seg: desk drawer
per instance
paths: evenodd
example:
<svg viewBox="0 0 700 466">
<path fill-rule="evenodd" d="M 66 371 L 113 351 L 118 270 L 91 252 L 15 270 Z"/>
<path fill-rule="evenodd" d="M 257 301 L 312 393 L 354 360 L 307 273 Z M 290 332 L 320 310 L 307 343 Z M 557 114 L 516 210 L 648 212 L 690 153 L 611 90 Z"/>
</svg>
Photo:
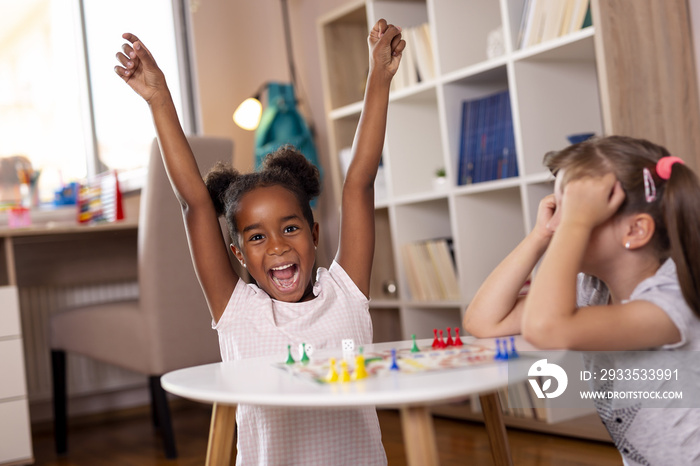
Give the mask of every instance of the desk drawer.
<svg viewBox="0 0 700 466">
<path fill-rule="evenodd" d="M 13 286 L 2 286 L 0 289 L 0 338 L 10 336 L 19 336 L 21 333 L 19 317 L 19 304 L 17 288 Z"/>
<path fill-rule="evenodd" d="M 13 463 L 30 462 L 33 460 L 33 456 L 29 418 L 28 404 L 26 399 L 22 399 L 4 403 L 0 402 L 0 464 L 5 463 Z"/>
<path fill-rule="evenodd" d="M 0 341 L 0 403 L 4 399 L 26 395 L 26 387 L 22 341 L 19 337 L 15 339 Z"/>
</svg>

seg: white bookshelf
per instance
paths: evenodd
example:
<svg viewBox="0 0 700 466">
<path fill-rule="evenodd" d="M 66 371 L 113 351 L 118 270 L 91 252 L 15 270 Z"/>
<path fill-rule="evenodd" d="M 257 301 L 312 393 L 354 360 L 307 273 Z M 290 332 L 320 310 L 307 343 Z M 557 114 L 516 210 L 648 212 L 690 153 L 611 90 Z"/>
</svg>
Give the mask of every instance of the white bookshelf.
<svg viewBox="0 0 700 466">
<path fill-rule="evenodd" d="M 544 153 L 568 146 L 567 135 L 576 133 L 619 134 L 648 138 L 686 156 L 692 165 L 700 137 L 700 121 L 694 63 L 685 0 L 646 3 L 633 0 L 590 0 L 594 26 L 519 50 L 516 45 L 525 0 L 366 0 L 352 2 L 318 20 L 326 115 L 335 195 L 339 199 L 343 179 L 336 156 L 342 148 L 351 146 L 361 107 L 368 64 L 367 33 L 379 17 L 406 28 L 427 22 L 431 31 L 436 78 L 391 93 L 383 162 L 388 196 L 377 201 L 377 245 L 371 287 L 371 310 L 375 323 L 375 341 L 393 338 L 431 338 L 433 329 L 460 326 L 463 312 L 484 279 L 533 226 L 539 200 L 552 191 L 552 179 L 542 164 Z M 518 177 L 461 186 L 457 185 L 462 102 L 509 89 L 518 166 Z M 452 237 L 461 298 L 457 301 L 419 302 L 412 298 L 400 250 L 405 243 L 441 237 Z M 503 27 L 504 54 L 490 58 L 486 55 L 488 32 Z M 433 188 L 434 172 L 443 167 L 450 183 L 439 191 Z M 385 283 L 394 282 L 399 290 L 395 296 L 383 293 Z"/>
</svg>

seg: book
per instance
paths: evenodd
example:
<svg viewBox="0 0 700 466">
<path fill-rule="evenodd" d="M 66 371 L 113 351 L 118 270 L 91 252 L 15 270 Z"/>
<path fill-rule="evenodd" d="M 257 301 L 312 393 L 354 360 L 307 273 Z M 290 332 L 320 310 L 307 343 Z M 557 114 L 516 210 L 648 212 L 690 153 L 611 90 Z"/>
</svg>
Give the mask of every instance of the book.
<svg viewBox="0 0 700 466">
<path fill-rule="evenodd" d="M 529 25 L 530 29 L 527 40 L 524 46 L 529 47 L 537 44 L 541 41 L 547 13 L 547 7 L 549 0 L 533 0 L 531 17 Z"/>
<path fill-rule="evenodd" d="M 423 82 L 435 79 L 435 67 L 433 53 L 432 40 L 428 23 L 405 29 L 407 44 L 409 40 L 413 43 L 414 58 L 420 81 Z"/>
<path fill-rule="evenodd" d="M 569 28 L 569 33 L 571 33 L 582 29 L 587 13 L 589 9 L 590 0 L 577 0 L 575 9 L 572 15 L 571 22 Z"/>
<path fill-rule="evenodd" d="M 567 0 L 547 0 L 547 8 L 544 23 L 542 29 L 542 37 L 540 38 L 540 42 L 548 41 L 559 37 L 559 34 L 565 11 L 567 4 Z"/>
<path fill-rule="evenodd" d="M 519 36 L 518 48 L 522 49 L 530 43 L 530 38 L 533 33 L 534 15 L 537 8 L 536 4 L 543 0 L 526 0 L 521 20 L 521 28 Z"/>
<path fill-rule="evenodd" d="M 517 176 L 518 172 L 517 167 L 515 141 L 513 132 L 512 117 L 508 90 L 480 98 L 462 102 L 460 149 L 458 161 L 458 184 L 463 185 Z"/>
<path fill-rule="evenodd" d="M 460 292 L 453 259 L 450 254 L 450 245 L 452 241 L 449 237 L 437 239 L 407 243 L 401 246 L 401 252 L 410 292 L 412 298 L 418 301 L 460 300 Z"/>
<path fill-rule="evenodd" d="M 574 11 L 575 11 L 577 0 L 565 0 L 566 4 L 563 17 L 560 25 L 559 36 L 563 36 L 569 33 L 569 30 Z"/>
</svg>

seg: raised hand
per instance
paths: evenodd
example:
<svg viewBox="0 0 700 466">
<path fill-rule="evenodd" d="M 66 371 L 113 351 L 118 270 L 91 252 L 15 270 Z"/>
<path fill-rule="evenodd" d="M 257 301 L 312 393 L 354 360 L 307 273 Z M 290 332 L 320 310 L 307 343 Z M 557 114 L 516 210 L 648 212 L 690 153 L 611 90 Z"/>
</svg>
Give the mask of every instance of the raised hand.
<svg viewBox="0 0 700 466">
<path fill-rule="evenodd" d="M 370 72 L 377 70 L 383 71 L 390 79 L 396 73 L 401 59 L 402 53 L 406 45 L 405 41 L 401 37 L 401 28 L 387 23 L 384 19 L 380 19 L 373 27 L 368 37 L 368 43 L 370 51 Z"/>
<path fill-rule="evenodd" d="M 129 42 L 124 44 L 121 52 L 117 52 L 116 56 L 121 65 L 114 68 L 117 75 L 121 77 L 129 86 L 143 98 L 150 103 L 154 96 L 162 92 L 167 92 L 167 84 L 163 73 L 156 63 L 151 53 L 139 39 L 134 34 L 126 33 L 121 36 Z"/>
</svg>

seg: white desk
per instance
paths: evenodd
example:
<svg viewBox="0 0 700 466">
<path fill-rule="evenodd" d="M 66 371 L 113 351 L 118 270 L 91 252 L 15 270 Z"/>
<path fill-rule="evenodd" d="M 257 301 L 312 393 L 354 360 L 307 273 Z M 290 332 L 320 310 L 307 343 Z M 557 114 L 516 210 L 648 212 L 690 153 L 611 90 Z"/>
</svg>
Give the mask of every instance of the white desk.
<svg viewBox="0 0 700 466">
<path fill-rule="evenodd" d="M 496 465 L 512 464 L 498 399 L 494 391 L 509 384 L 507 364 L 531 364 L 532 361 L 519 360 L 467 367 L 458 369 L 411 374 L 393 373 L 383 377 L 370 378 L 359 382 L 318 385 L 290 374 L 273 366 L 280 358 L 263 357 L 200 366 L 174 371 L 163 376 L 160 381 L 164 389 L 174 394 L 197 401 L 214 404 L 207 457 L 207 465 L 229 464 L 235 427 L 235 405 L 240 403 L 267 406 L 338 408 L 367 406 L 396 407 L 400 409 L 404 439 L 409 464 L 425 466 L 439 464 L 429 405 L 463 400 L 477 394 L 481 395 L 482 407 Z M 411 341 L 368 345 L 366 352 L 396 348 L 411 347 Z M 465 338 L 463 342 L 474 342 L 493 347 L 493 340 L 477 340 Z M 432 340 L 420 340 L 419 346 L 429 346 Z M 327 353 L 318 351 L 313 357 L 324 357 Z"/>
</svg>

